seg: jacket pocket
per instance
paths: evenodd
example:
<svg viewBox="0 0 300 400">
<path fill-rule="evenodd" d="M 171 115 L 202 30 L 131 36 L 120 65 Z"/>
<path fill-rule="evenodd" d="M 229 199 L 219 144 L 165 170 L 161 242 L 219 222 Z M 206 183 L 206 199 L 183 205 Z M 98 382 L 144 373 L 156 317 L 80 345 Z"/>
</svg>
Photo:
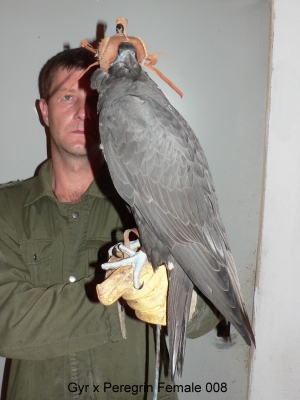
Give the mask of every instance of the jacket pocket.
<svg viewBox="0 0 300 400">
<path fill-rule="evenodd" d="M 101 270 L 101 265 L 106 262 L 107 262 L 108 258 L 107 253 L 109 247 L 108 244 L 109 240 L 105 240 L 96 238 L 93 239 L 91 239 L 87 240 L 86 245 L 86 249 L 88 269 L 88 273 L 89 275 L 95 272 L 98 272 L 100 268 Z"/>
<path fill-rule="evenodd" d="M 48 286 L 50 281 L 50 272 L 52 252 L 53 240 L 48 238 L 41 238 L 39 239 L 34 239 L 24 240 L 20 242 L 20 247 L 23 258 L 26 265 L 30 273 L 31 281 L 34 285 L 39 286 Z"/>
</svg>

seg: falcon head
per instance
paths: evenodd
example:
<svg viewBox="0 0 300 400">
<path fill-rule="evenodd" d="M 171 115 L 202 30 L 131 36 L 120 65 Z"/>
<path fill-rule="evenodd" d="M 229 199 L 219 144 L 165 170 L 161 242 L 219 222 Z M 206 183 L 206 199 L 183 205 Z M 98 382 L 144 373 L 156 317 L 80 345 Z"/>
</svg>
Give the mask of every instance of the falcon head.
<svg viewBox="0 0 300 400">
<path fill-rule="evenodd" d="M 137 59 L 137 55 L 135 47 L 129 42 L 121 42 L 118 47 L 118 55 L 114 62 L 111 65 L 109 72 L 110 75 L 120 78 L 125 77 L 134 81 L 138 79 L 141 71 L 141 67 Z"/>
</svg>

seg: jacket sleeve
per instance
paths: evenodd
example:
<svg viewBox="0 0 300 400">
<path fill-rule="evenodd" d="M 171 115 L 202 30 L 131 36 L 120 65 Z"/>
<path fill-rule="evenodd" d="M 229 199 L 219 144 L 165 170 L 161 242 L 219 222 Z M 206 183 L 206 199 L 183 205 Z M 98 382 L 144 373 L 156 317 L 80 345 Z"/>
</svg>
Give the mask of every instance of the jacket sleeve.
<svg viewBox="0 0 300 400">
<path fill-rule="evenodd" d="M 195 291 L 193 292 L 190 317 L 188 324 L 187 331 L 187 337 L 193 339 L 204 335 L 216 327 L 220 321 L 223 317 L 215 307 L 207 300 L 200 294 Z"/>
<path fill-rule="evenodd" d="M 116 304 L 108 307 L 102 305 L 89 300 L 86 294 L 86 285 L 93 279 L 94 275 L 79 280 L 73 283 L 61 284 L 55 284 L 49 287 L 38 287 L 31 283 L 29 272 L 23 260 L 17 235 L 13 222 L 8 200 L 1 189 L 0 204 L 0 311 L 1 315 L 0 334 L 0 355 L 8 358 L 27 359 L 47 359 L 92 348 L 108 341 L 116 341 L 122 338 Z"/>
</svg>

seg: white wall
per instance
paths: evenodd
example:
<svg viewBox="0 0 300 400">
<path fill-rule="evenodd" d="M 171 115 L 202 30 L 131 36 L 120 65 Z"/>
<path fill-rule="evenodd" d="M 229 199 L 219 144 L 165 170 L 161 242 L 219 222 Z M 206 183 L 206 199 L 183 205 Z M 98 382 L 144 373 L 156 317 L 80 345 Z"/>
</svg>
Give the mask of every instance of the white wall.
<svg viewBox="0 0 300 400">
<path fill-rule="evenodd" d="M 35 101 L 38 97 L 37 78 L 40 68 L 47 59 L 62 49 L 65 44 L 77 47 L 82 39 L 95 40 L 96 25 L 101 22 L 107 23 L 106 36 L 114 35 L 116 18 L 121 15 L 129 19 L 129 35 L 143 37 L 151 52 L 163 51 L 167 55 L 160 57 L 157 67 L 172 80 L 185 93 L 182 100 L 161 81 L 152 75 L 193 128 L 201 141 L 209 161 L 217 190 L 221 211 L 237 266 L 247 308 L 251 316 L 259 223 L 264 143 L 269 38 L 270 0 L 128 0 L 124 1 L 82 0 L 0 0 L 0 45 L 1 59 L 0 82 L 0 182 L 27 178 L 33 175 L 36 166 L 46 158 L 46 145 L 45 134 L 33 109 Z M 232 344 L 226 344 L 213 332 L 205 337 L 188 342 L 183 383 L 194 382 L 205 386 L 206 382 L 227 382 L 228 392 L 217 397 L 223 400 L 242 400 L 246 398 L 248 371 L 249 349 L 233 329 Z M 213 399 L 215 394 L 201 392 L 198 397 L 202 400 Z M 179 396 L 181 400 L 198 398 L 196 393 Z"/>
<path fill-rule="evenodd" d="M 275 400 L 292 400 L 299 399 L 300 393 L 300 329 L 299 306 L 300 256 L 300 110 L 300 5 L 298 0 L 274 0 L 274 31 L 273 54 L 270 90 L 270 108 L 264 206 L 259 271 L 255 296 L 255 329 L 257 341 L 257 347 L 253 354 L 249 395 L 250 400 L 270 399 Z"/>
</svg>

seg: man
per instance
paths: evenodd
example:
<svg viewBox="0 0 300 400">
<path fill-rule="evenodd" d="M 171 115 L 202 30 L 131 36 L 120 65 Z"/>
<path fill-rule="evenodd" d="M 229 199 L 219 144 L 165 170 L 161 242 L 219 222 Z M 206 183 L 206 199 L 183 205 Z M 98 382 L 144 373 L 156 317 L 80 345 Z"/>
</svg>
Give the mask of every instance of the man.
<svg viewBox="0 0 300 400">
<path fill-rule="evenodd" d="M 0 190 L 0 307 L 1 313 L 0 340 L 0 355 L 12 358 L 7 398 L 16 400 L 27 399 L 78 399 L 131 399 L 133 395 L 138 399 L 152 398 L 152 388 L 154 384 L 155 350 L 153 327 L 134 318 L 130 309 L 120 307 L 118 303 L 106 307 L 95 300 L 94 291 L 98 278 L 98 266 L 106 260 L 107 248 L 121 239 L 123 230 L 133 224 L 126 207 L 113 188 L 99 145 L 100 141 L 96 111 L 97 94 L 90 89 L 90 72 L 82 77 L 67 94 L 60 98 L 67 88 L 78 79 L 83 70 L 95 60 L 86 49 L 74 49 L 59 53 L 47 62 L 40 73 L 39 84 L 41 97 L 40 110 L 49 138 L 51 158 L 40 169 L 37 177 L 21 182 L 5 185 Z M 190 336 L 200 336 L 214 327 L 219 319 L 199 296 L 189 327 Z M 176 399 L 176 393 L 167 391 L 165 386 L 169 383 L 165 347 L 163 343 L 163 358 L 160 380 L 163 384 L 159 394 L 160 399 Z"/>
</svg>

